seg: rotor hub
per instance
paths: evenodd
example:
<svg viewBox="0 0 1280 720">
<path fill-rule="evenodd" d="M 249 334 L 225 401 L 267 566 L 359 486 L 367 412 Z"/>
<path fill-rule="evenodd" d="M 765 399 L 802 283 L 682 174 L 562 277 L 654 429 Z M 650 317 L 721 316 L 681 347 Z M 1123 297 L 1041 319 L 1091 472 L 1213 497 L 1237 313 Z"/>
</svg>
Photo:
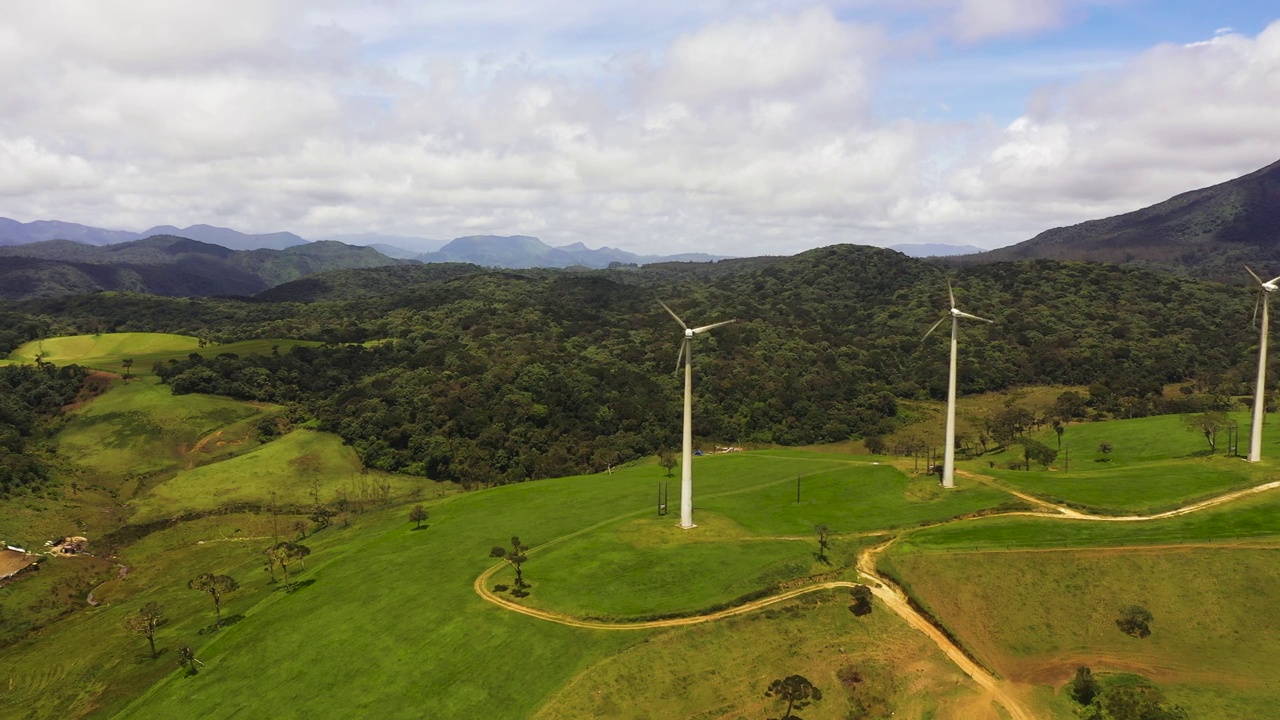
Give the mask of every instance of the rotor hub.
<svg viewBox="0 0 1280 720">
<path fill-rule="evenodd" d="M 685 328 L 684 335 L 686 339 L 692 338 L 694 337 L 694 333 L 693 329 Z"/>
</svg>

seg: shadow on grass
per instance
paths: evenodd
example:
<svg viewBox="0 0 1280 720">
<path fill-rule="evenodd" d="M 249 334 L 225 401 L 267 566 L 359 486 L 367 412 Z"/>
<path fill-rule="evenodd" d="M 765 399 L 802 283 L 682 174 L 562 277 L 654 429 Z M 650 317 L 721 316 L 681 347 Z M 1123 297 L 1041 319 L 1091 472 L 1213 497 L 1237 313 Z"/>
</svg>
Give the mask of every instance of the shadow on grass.
<svg viewBox="0 0 1280 720">
<path fill-rule="evenodd" d="M 141 665 L 153 662 L 159 660 L 168 650 L 165 648 L 158 648 L 155 656 L 153 657 L 148 650 L 134 656 L 134 665 Z"/>
<path fill-rule="evenodd" d="M 223 618 L 220 626 L 212 624 L 197 631 L 197 635 L 202 635 L 214 633 L 220 629 L 231 626 L 245 619 L 243 614 L 235 614 Z"/>
<path fill-rule="evenodd" d="M 422 526 L 409 529 L 411 530 L 409 531 L 414 532 L 427 529 L 431 526 L 427 525 Z"/>
<path fill-rule="evenodd" d="M 282 584 L 272 590 L 274 591 L 293 592 L 310 586 L 316 582 L 314 578 L 292 582 L 290 588 L 287 588 Z M 227 624 L 225 620 L 223 625 Z"/>
</svg>

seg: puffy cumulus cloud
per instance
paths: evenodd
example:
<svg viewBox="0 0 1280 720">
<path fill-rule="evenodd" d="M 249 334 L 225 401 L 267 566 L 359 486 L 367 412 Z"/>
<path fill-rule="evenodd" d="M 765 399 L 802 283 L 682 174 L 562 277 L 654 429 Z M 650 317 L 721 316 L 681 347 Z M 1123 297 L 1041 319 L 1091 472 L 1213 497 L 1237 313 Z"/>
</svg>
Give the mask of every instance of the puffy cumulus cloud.
<svg viewBox="0 0 1280 720">
<path fill-rule="evenodd" d="M 1227 34 L 1189 45 L 1162 45 L 1140 54 L 1119 71 L 1094 73 L 1073 84 L 1043 94 L 1028 113 L 994 135 L 991 151 L 981 160 L 956 171 L 951 177 L 948 195 L 965 206 L 974 221 L 1004 224 L 1030 233 L 1057 223 L 1075 222 L 1136 209 L 1184 191 L 1222 182 L 1280 159 L 1280 154 L 1280 43 L 1280 21 L 1253 38 Z"/>
<path fill-rule="evenodd" d="M 885 119 L 874 110 L 880 64 L 905 61 L 900 45 L 881 28 L 819 6 L 793 11 L 777 3 L 705 3 L 548 3 L 537 18 L 528 4 L 511 2 L 513 36 L 492 33 L 475 3 L 380 0 L 359 13 L 339 2 L 252 1 L 189 15 L 168 3 L 127 0 L 109 5 L 60 1 L 27 4 L 0 18 L 0 80 L 7 87 L 0 118 L 0 214 L 23 220 L 53 218 L 119 228 L 215 223 L 255 232 L 289 229 L 313 238 L 365 231 L 441 237 L 478 233 L 535 233 L 554 243 L 610 244 L 639 252 L 785 253 L 837 242 L 893 243 L 947 240 L 991 245 L 1021 240 L 1050 225 L 1124 210 L 1264 165 L 1280 152 L 1275 124 L 1280 25 L 1252 39 L 1228 34 L 1197 45 L 1157 47 L 1126 65 L 1044 93 L 1024 116 L 1008 126 Z M 1030 30 L 1055 20 L 1063 6 L 1046 2 L 1042 15 L 1001 16 L 997 2 L 917 0 L 938 12 L 970 17 L 971 37 Z M 589 37 L 581 56 L 559 47 L 566 37 Z M 469 33 L 489 38 L 483 49 L 458 40 Z M 618 12 L 624 25 L 604 27 L 601 13 Z"/>
</svg>

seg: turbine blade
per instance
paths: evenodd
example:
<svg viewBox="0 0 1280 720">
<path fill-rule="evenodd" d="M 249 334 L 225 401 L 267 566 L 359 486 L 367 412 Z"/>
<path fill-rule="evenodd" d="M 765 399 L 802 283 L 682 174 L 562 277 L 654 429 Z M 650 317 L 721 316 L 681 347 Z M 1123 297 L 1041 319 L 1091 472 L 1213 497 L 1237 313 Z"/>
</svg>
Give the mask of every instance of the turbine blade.
<svg viewBox="0 0 1280 720">
<path fill-rule="evenodd" d="M 976 316 L 971 314 L 956 310 L 956 313 L 961 317 L 977 320 L 989 323 L 994 323 L 994 321 Z"/>
<path fill-rule="evenodd" d="M 1265 291 L 1260 291 L 1256 297 L 1252 320 L 1253 327 L 1257 327 L 1257 319 L 1259 307 L 1263 299 Z"/>
<path fill-rule="evenodd" d="M 950 308 L 956 308 L 956 302 L 952 285 L 949 279 L 948 279 L 947 283 L 950 302 Z"/>
<path fill-rule="evenodd" d="M 922 343 L 933 331 L 947 319 L 947 316 L 945 316 L 938 320 L 925 334 L 922 339 Z"/>
<path fill-rule="evenodd" d="M 1258 276 L 1249 266 L 1245 265 L 1244 267 L 1248 272 L 1259 284 L 1263 284 L 1264 282 L 1261 277 Z"/>
<path fill-rule="evenodd" d="M 679 371 L 684 354 L 688 343 L 687 339 L 682 339 L 676 362 L 675 371 Z"/>
<path fill-rule="evenodd" d="M 694 328 L 693 331 L 696 334 L 700 333 L 725 325 L 735 322 L 735 318 L 730 320 L 724 321 L 700 327 Z"/>
<path fill-rule="evenodd" d="M 1280 276 L 1269 281 L 1268 282 L 1269 284 L 1273 284 L 1280 280 Z"/>
<path fill-rule="evenodd" d="M 659 300 L 659 304 L 682 326 L 680 327 L 687 329 L 688 327 L 681 318 L 674 313 L 666 304 Z"/>
</svg>

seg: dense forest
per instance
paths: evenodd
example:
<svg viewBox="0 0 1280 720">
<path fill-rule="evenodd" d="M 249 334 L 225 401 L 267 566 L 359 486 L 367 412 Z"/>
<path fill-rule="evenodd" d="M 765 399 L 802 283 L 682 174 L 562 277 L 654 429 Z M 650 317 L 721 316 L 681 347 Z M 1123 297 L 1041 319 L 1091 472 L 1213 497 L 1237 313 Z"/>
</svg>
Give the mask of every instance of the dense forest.
<svg viewBox="0 0 1280 720">
<path fill-rule="evenodd" d="M 662 298 L 692 324 L 738 319 L 695 342 L 695 433 L 707 442 L 801 444 L 887 434 L 911 417 L 900 410 L 900 400 L 945 397 L 947 344 L 944 332 L 920 339 L 947 307 L 944 268 L 893 252 L 860 246 L 833 246 L 790 257 L 582 272 L 548 270 L 494 271 L 466 265 L 394 267 L 325 274 L 281 286 L 257 298 L 176 299 L 118 293 L 12 304 L 10 345 L 35 332 L 164 331 L 200 335 L 215 343 L 201 356 L 154 369 L 177 393 L 206 392 L 288 404 L 297 419 L 312 418 L 353 444 L 369 466 L 473 483 L 507 482 L 595 469 L 678 445 L 681 377 L 674 372 L 680 329 L 656 302 Z M 962 393 L 1044 384 L 1087 385 L 1093 411 L 1139 415 L 1168 410 L 1159 398 L 1165 384 L 1191 381 L 1224 397 L 1249 391 L 1256 335 L 1248 321 L 1253 299 L 1247 290 L 1112 265 L 1038 260 L 964 268 L 951 274 L 961 307 L 997 322 L 964 324 L 960 372 Z M 323 340 L 326 346 L 264 357 L 219 356 L 216 343 L 252 337 L 293 337 Z"/>
<path fill-rule="evenodd" d="M 88 372 L 74 365 L 59 367 L 46 363 L 35 366 L 0 366 L 0 500 L 20 492 L 37 492 L 49 483 L 48 452 L 41 442 L 49 428 L 47 423 L 60 414 L 61 409 L 81 393 Z"/>
</svg>

